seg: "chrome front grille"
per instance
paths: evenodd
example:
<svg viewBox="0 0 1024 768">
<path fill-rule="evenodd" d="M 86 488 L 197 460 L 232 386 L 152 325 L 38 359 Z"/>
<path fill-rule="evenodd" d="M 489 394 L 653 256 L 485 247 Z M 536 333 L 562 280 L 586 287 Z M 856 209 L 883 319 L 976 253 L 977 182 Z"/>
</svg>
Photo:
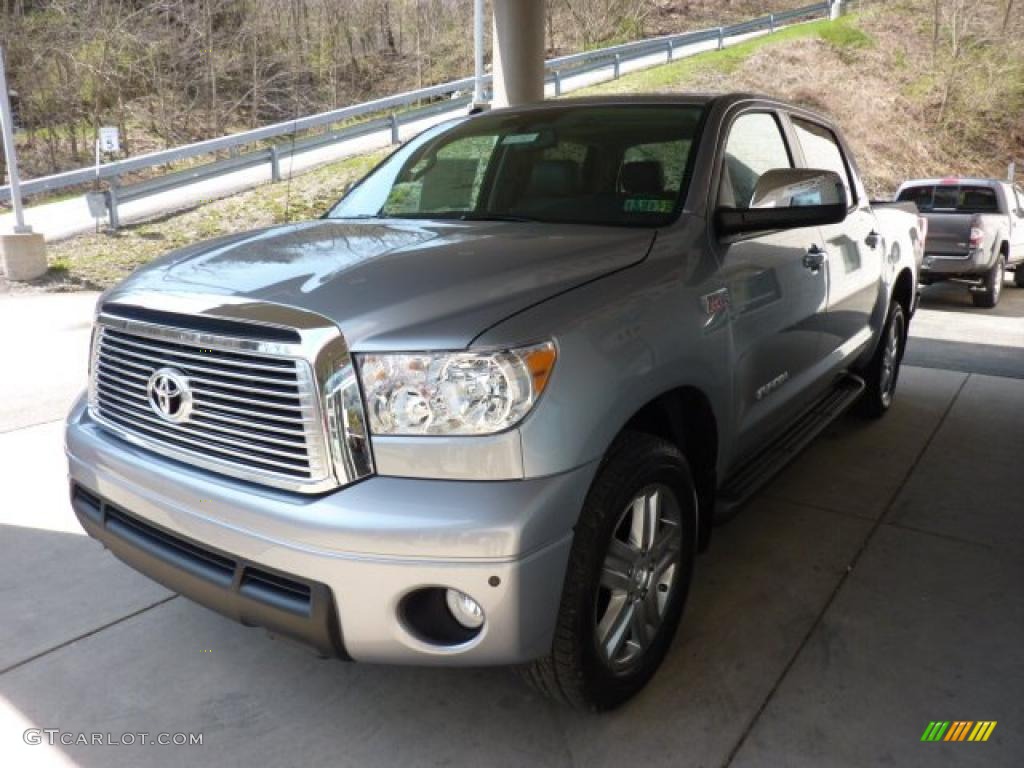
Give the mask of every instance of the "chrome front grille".
<svg viewBox="0 0 1024 768">
<path fill-rule="evenodd" d="M 119 435 L 156 452 L 232 476 L 287 489 L 308 492 L 327 490 L 340 484 L 334 475 L 318 385 L 310 360 L 289 353 L 289 345 L 183 330 L 102 314 L 98 318 L 91 362 L 89 402 L 93 418 Z M 180 423 L 174 423 L 161 408 L 150 382 L 158 372 L 168 371 L 185 383 L 190 400 L 190 409 Z"/>
</svg>

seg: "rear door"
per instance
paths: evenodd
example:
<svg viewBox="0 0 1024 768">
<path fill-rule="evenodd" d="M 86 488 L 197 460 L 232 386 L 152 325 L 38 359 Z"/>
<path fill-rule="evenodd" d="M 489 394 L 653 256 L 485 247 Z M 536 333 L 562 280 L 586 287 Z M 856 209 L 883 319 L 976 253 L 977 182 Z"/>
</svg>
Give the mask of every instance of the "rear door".
<svg viewBox="0 0 1024 768">
<path fill-rule="evenodd" d="M 880 302 L 884 252 L 893 245 L 885 243 L 877 227 L 877 222 L 862 188 L 857 184 L 852 165 L 836 135 L 829 127 L 801 117 L 792 116 L 791 120 L 803 167 L 834 171 L 843 179 L 849 203 L 847 218 L 841 223 L 820 228 L 825 243 L 828 290 L 828 311 L 824 353 L 833 365 L 840 365 L 872 337 L 872 320 L 879 322 L 876 310 Z"/>
<path fill-rule="evenodd" d="M 730 307 L 735 358 L 734 397 L 740 453 L 747 453 L 761 445 L 809 403 L 808 393 L 817 382 L 822 352 L 822 314 L 827 311 L 825 269 L 808 258 L 808 252 L 822 245 L 817 227 L 761 233 L 726 240 L 714 238 Z M 777 112 L 759 109 L 740 113 L 729 122 L 719 154 L 714 207 L 748 208 L 758 179 L 769 169 L 794 167 L 794 157 L 783 132 Z M 706 296 L 709 307 L 716 296 Z"/>
</svg>

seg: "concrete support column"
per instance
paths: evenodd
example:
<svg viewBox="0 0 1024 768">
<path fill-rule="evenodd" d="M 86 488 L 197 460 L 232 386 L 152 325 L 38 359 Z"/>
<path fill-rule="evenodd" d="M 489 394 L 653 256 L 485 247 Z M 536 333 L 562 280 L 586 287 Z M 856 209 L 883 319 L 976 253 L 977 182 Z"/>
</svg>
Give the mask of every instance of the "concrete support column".
<svg viewBox="0 0 1024 768">
<path fill-rule="evenodd" d="M 494 76 L 494 107 L 519 105 L 544 100 L 544 16 L 545 0 L 494 0 L 493 66 Z"/>
<path fill-rule="evenodd" d="M 47 262 L 44 239 L 42 234 L 30 232 L 0 235 L 0 273 L 5 274 L 9 281 L 25 281 L 34 279 L 46 273 L 48 267 Z"/>
</svg>

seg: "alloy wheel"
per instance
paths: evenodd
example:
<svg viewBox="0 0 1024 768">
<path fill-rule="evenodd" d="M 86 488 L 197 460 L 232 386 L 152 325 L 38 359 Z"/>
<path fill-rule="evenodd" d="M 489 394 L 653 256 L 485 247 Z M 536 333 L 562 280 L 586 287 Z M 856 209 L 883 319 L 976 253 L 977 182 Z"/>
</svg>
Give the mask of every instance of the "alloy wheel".
<svg viewBox="0 0 1024 768">
<path fill-rule="evenodd" d="M 879 389 L 881 398 L 885 407 L 889 407 L 893 400 L 898 371 L 904 324 L 902 314 L 897 314 L 889 325 L 889 329 L 883 351 Z"/>
<path fill-rule="evenodd" d="M 600 658 L 614 672 L 627 671 L 639 661 L 654 640 L 663 622 L 666 609 L 678 580 L 677 566 L 681 544 L 681 511 L 673 491 L 666 485 L 656 484 L 644 488 L 630 501 L 617 524 L 604 559 L 595 610 L 596 639 Z"/>
</svg>

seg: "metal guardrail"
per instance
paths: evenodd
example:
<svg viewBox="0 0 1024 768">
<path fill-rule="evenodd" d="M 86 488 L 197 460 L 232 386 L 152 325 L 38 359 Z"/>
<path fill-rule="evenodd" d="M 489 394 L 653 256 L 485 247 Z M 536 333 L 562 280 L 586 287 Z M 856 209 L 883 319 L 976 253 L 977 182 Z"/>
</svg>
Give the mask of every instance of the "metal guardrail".
<svg viewBox="0 0 1024 768">
<path fill-rule="evenodd" d="M 460 109 L 469 105 L 475 78 L 469 77 L 329 111 L 269 125 L 247 131 L 137 156 L 94 167 L 89 167 L 22 181 L 21 192 L 25 196 L 108 180 L 109 188 L 105 193 L 112 228 L 118 225 L 117 204 L 246 168 L 270 163 L 272 181 L 280 180 L 279 158 L 390 129 L 392 143 L 399 143 L 399 126 L 436 114 Z M 619 77 L 622 63 L 665 52 L 666 62 L 673 59 L 676 48 L 714 40 L 723 48 L 731 37 L 764 30 L 773 31 L 780 25 L 829 13 L 834 0 L 826 1 L 727 26 L 649 39 L 553 58 L 545 63 L 547 83 L 554 83 L 556 96 L 561 94 L 563 80 L 590 72 L 611 67 L 613 77 Z M 120 185 L 120 177 L 130 173 L 226 150 L 232 153 L 230 157 L 171 172 L 128 186 Z M 321 134 L 294 140 L 296 133 L 360 119 L 365 120 Z M 294 139 L 242 154 L 236 153 L 240 147 L 286 136 Z M 10 186 L 0 186 L 0 201 L 10 200 Z M 486 75 L 484 85 L 491 86 L 492 76 Z M 425 106 L 415 107 L 425 101 L 434 102 Z"/>
</svg>

